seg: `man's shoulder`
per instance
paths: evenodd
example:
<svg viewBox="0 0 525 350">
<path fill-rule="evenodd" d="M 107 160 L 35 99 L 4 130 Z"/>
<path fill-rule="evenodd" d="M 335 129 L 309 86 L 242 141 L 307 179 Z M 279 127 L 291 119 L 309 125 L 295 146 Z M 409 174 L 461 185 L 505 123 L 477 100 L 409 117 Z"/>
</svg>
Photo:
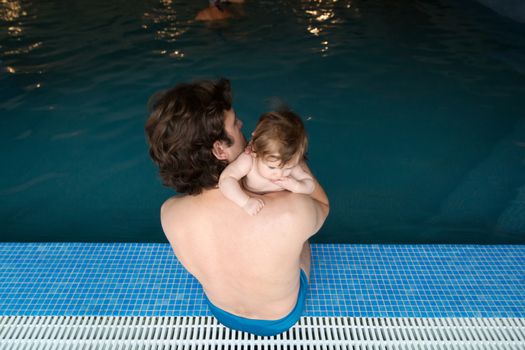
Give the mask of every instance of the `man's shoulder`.
<svg viewBox="0 0 525 350">
<path fill-rule="evenodd" d="M 177 195 L 167 199 L 161 206 L 161 213 L 179 205 L 182 201 L 185 201 L 187 196 L 181 195 Z"/>
<path fill-rule="evenodd" d="M 286 191 L 281 191 L 274 193 L 263 195 L 262 199 L 267 198 L 269 199 L 268 204 L 276 211 L 293 220 L 310 214 L 314 209 L 315 202 L 309 195 L 293 193 Z"/>
<path fill-rule="evenodd" d="M 167 222 L 176 217 L 179 216 L 179 212 L 181 212 L 186 207 L 188 202 L 191 201 L 191 196 L 185 195 L 177 195 L 167 199 L 161 206 L 160 211 L 161 222 Z"/>
<path fill-rule="evenodd" d="M 219 206 L 225 198 L 216 194 L 221 192 L 216 188 L 215 190 L 205 191 L 202 193 L 194 195 L 178 195 L 168 198 L 161 206 L 161 220 L 166 220 L 187 221 L 192 219 L 197 215 L 211 212 L 213 208 Z"/>
<path fill-rule="evenodd" d="M 290 205 L 291 203 L 301 205 L 310 205 L 313 203 L 313 199 L 309 195 L 294 193 L 287 191 L 281 191 L 265 194 L 264 197 L 271 196 L 272 200 L 278 205 L 284 205 L 293 209 L 293 206 Z"/>
<path fill-rule="evenodd" d="M 285 192 L 283 195 L 276 197 L 274 201 L 275 208 L 280 214 L 281 218 L 287 225 L 292 226 L 304 234 L 309 237 L 316 233 L 320 228 L 326 219 L 326 215 L 323 211 L 322 205 L 308 195 Z"/>
</svg>

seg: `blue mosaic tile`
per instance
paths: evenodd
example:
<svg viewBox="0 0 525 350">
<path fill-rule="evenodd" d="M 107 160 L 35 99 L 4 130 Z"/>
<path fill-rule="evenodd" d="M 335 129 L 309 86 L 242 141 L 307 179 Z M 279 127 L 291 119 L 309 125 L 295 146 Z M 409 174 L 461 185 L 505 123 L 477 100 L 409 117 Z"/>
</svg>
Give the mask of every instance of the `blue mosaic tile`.
<svg viewBox="0 0 525 350">
<path fill-rule="evenodd" d="M 310 289 L 306 305 L 305 316 L 402 317 L 525 317 L 525 246 L 423 245 L 344 245 L 316 244 L 312 247 L 312 267 Z M 117 243 L 113 244 L 79 243 L 0 243 L 0 315 L 27 315 L 170 316 L 210 316 L 204 301 L 202 291 L 196 280 L 183 269 L 168 244 Z"/>
</svg>

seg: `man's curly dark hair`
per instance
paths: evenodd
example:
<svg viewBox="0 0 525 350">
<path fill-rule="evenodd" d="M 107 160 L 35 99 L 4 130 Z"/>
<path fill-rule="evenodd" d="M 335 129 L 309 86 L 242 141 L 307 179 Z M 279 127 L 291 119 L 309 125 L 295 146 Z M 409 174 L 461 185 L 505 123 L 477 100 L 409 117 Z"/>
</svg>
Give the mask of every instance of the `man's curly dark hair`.
<svg viewBox="0 0 525 350">
<path fill-rule="evenodd" d="M 216 188 L 220 174 L 227 165 L 227 161 L 217 159 L 212 152 L 214 141 L 224 141 L 228 147 L 234 143 L 225 130 L 224 125 L 224 111 L 231 109 L 232 98 L 230 82 L 226 78 L 215 81 L 206 80 L 180 84 L 169 90 L 153 95 L 149 102 L 150 115 L 146 123 L 145 128 L 151 158 L 159 166 L 161 179 L 165 185 L 174 189 L 179 193 L 195 195 L 201 193 L 203 189 Z"/>
</svg>

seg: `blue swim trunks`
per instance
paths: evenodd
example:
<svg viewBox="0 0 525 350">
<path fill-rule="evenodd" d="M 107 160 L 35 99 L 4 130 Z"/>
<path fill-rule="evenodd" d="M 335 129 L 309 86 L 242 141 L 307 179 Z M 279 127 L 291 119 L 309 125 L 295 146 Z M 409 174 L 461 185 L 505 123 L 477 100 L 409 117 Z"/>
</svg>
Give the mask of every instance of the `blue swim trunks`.
<svg viewBox="0 0 525 350">
<path fill-rule="evenodd" d="M 229 328 L 246 332 L 262 336 L 272 336 L 286 331 L 294 325 L 298 321 L 302 314 L 304 308 L 308 286 L 308 280 L 305 272 L 301 269 L 300 278 L 300 289 L 296 305 L 292 311 L 285 317 L 277 320 L 263 320 L 251 319 L 238 316 L 225 311 L 213 305 L 205 294 L 205 299 L 209 306 L 211 312 L 220 323 Z"/>
</svg>

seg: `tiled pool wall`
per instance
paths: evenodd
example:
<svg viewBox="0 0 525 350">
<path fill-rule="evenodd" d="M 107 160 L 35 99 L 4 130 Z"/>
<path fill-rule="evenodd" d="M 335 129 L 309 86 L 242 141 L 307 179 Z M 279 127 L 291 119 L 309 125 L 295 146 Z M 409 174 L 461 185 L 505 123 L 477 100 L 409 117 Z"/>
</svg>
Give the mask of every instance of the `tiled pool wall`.
<svg viewBox="0 0 525 350">
<path fill-rule="evenodd" d="M 525 246 L 517 245 L 480 246 L 476 245 L 353 245 L 313 244 L 311 282 L 304 316 L 401 317 L 525 317 Z M 168 244 L 118 243 L 109 244 L 87 243 L 0 243 L 0 315 L 137 316 L 210 316 L 199 284 L 179 263 Z"/>
</svg>

